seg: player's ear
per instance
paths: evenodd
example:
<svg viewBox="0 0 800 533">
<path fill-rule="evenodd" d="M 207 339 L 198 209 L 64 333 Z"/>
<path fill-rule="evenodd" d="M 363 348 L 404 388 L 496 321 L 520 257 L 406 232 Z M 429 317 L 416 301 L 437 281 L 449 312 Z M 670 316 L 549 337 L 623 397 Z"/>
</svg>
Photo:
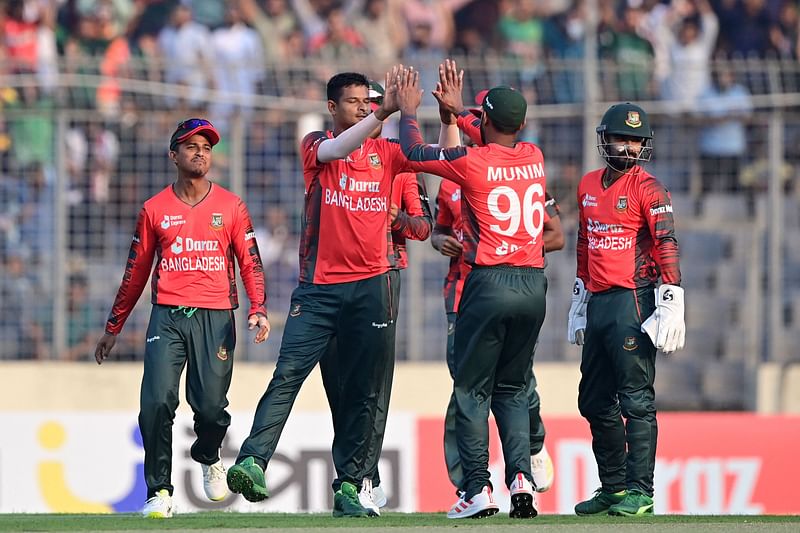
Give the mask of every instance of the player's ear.
<svg viewBox="0 0 800 533">
<path fill-rule="evenodd" d="M 333 100 L 328 100 L 327 103 L 327 108 L 329 112 L 332 116 L 335 116 L 337 109 L 337 103 Z"/>
<path fill-rule="evenodd" d="M 176 151 L 171 150 L 168 152 L 168 156 L 169 158 L 173 163 L 177 165 L 176 155 L 177 155 Z"/>
<path fill-rule="evenodd" d="M 527 123 L 527 121 L 528 120 L 524 119 L 517 131 L 519 132 L 523 130 L 524 130 L 525 127 Z"/>
</svg>

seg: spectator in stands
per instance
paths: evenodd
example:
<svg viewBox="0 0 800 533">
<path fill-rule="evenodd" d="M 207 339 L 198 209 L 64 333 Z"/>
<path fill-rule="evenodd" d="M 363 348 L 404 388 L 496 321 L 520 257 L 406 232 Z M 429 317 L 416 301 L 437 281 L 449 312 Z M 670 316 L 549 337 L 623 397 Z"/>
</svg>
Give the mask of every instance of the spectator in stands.
<svg viewBox="0 0 800 533">
<path fill-rule="evenodd" d="M 0 328 L 0 360 L 17 359 L 39 359 L 45 356 L 42 344 L 36 341 L 32 312 L 34 303 L 42 299 L 36 295 L 33 280 L 26 275 L 29 255 L 24 247 L 16 246 L 0 250 Z"/>
<path fill-rule="evenodd" d="M 654 36 L 669 56 L 669 74 L 662 84 L 661 97 L 674 102 L 673 112 L 684 112 L 692 109 L 698 97 L 710 84 L 710 62 L 716 41 L 719 27 L 718 19 L 707 0 L 696 0 L 692 3 L 683 0 L 674 4 L 664 23 Z"/>
<path fill-rule="evenodd" d="M 211 40 L 208 28 L 192 20 L 192 10 L 184 5 L 178 5 L 172 12 L 170 25 L 162 28 L 158 38 L 159 49 L 165 63 L 165 82 L 173 84 L 177 84 L 186 86 L 181 95 L 192 110 L 197 110 L 203 101 L 211 79 L 211 66 L 214 60 L 214 49 L 208 45 Z M 176 95 L 166 95 L 167 104 L 176 102 Z"/>
<path fill-rule="evenodd" d="M 355 58 L 366 53 L 362 37 L 354 28 L 347 23 L 344 13 L 340 8 L 330 10 L 326 18 L 326 27 L 324 31 L 315 35 L 309 40 L 307 48 L 309 56 L 322 59 L 326 61 L 338 61 L 347 60 L 351 61 Z"/>
<path fill-rule="evenodd" d="M 642 20 L 645 15 L 641 8 L 628 5 L 623 10 L 623 14 L 617 26 L 607 33 L 608 40 L 600 42 L 600 56 L 611 61 L 616 74 L 610 87 L 606 85 L 616 96 L 612 98 L 625 101 L 646 100 L 651 96 L 653 74 L 654 50 L 652 44 L 640 34 L 638 29 L 642 24 Z"/>
<path fill-rule="evenodd" d="M 286 0 L 267 0 L 263 1 L 251 0 L 239 0 L 238 5 L 243 17 L 259 34 L 262 40 L 265 60 L 269 63 L 273 63 L 288 59 L 288 48 L 292 33 L 299 29 L 299 24 L 294 14 L 287 5 Z M 300 35 L 302 43 L 302 32 Z"/>
<path fill-rule="evenodd" d="M 720 0 L 716 10 L 721 23 L 721 48 L 732 57 L 739 58 L 764 58 L 770 46 L 770 29 L 772 22 L 766 0 Z"/>
<path fill-rule="evenodd" d="M 713 191 L 720 192 L 733 192 L 738 189 L 740 169 L 747 154 L 747 122 L 753 108 L 748 89 L 736 81 L 733 71 L 728 67 L 723 65 L 716 70 L 713 77 L 714 83 L 700 95 L 697 104 L 696 118 L 701 129 L 698 139 L 703 192 Z"/>
<path fill-rule="evenodd" d="M 778 57 L 782 59 L 796 59 L 799 57 L 798 52 L 798 46 L 800 46 L 800 13 L 797 2 L 793 0 L 783 0 L 780 6 L 777 19 L 770 28 L 770 35 L 771 51 Z"/>
<path fill-rule="evenodd" d="M 408 33 L 406 25 L 402 23 L 402 14 L 400 10 L 400 2 L 396 0 L 358 0 L 353 3 L 356 8 L 363 4 L 359 9 L 354 9 L 353 18 L 353 28 L 361 35 L 366 49 L 369 50 L 372 66 L 378 70 L 384 70 L 398 59 L 408 40 Z"/>
<path fill-rule="evenodd" d="M 540 8 L 535 0 L 519 0 L 514 2 L 504 1 L 501 5 L 501 15 L 497 28 L 499 36 L 503 43 L 503 52 L 505 56 L 512 60 L 519 71 L 515 78 L 505 82 L 516 87 L 524 87 L 536 81 L 543 73 L 544 22 L 539 13 Z"/>
<path fill-rule="evenodd" d="M 556 60 L 565 62 L 565 70 L 552 72 L 553 84 L 552 90 L 554 101 L 560 103 L 578 102 L 583 100 L 583 77 L 578 61 L 584 57 L 585 25 L 585 9 L 583 0 L 574 0 L 569 9 L 562 13 L 545 20 L 545 43 L 549 56 Z"/>
<path fill-rule="evenodd" d="M 190 6 L 192 10 L 194 20 L 198 23 L 212 30 L 214 30 L 224 25 L 226 20 L 226 10 L 231 7 L 235 7 L 236 0 L 182 0 L 182 2 Z"/>
<path fill-rule="evenodd" d="M 245 24 L 240 11 L 236 7 L 230 6 L 227 11 L 225 24 L 212 32 L 212 42 L 215 58 L 213 63 L 216 88 L 220 91 L 238 95 L 237 102 L 213 101 L 210 110 L 213 116 L 219 117 L 215 122 L 221 127 L 219 123 L 226 124 L 227 120 L 235 110 L 250 110 L 258 85 L 264 79 L 264 56 L 262 42 L 257 32 Z"/>
<path fill-rule="evenodd" d="M 423 20 L 410 23 L 408 47 L 403 51 L 403 61 L 417 69 L 420 74 L 420 87 L 435 87 L 438 80 L 438 66 L 445 53 L 445 49 L 434 42 L 433 37 L 433 28 L 431 24 Z M 429 90 L 424 92 L 422 101 L 423 105 L 435 105 L 436 101 Z"/>
<path fill-rule="evenodd" d="M 96 325 L 98 322 L 97 318 L 103 315 L 99 310 L 95 313 L 90 305 L 88 279 L 84 273 L 75 273 L 69 276 L 67 284 L 67 344 L 65 353 L 59 354 L 59 358 L 68 361 L 87 361 L 93 359 L 94 337 L 97 333 Z"/>
</svg>

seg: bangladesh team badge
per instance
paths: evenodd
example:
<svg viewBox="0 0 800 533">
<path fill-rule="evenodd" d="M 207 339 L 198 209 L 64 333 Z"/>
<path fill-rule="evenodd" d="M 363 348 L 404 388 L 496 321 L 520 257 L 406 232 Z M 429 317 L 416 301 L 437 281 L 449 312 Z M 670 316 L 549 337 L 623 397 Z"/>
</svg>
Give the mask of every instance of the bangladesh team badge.
<svg viewBox="0 0 800 533">
<path fill-rule="evenodd" d="M 625 337 L 623 346 L 624 350 L 628 351 L 632 351 L 638 348 L 636 337 L 628 336 L 630 337 Z"/>
<path fill-rule="evenodd" d="M 628 207 L 628 203 L 627 198 L 626 196 L 620 196 L 619 198 L 618 196 L 616 207 L 615 205 L 616 210 L 622 212 L 622 211 L 626 211 Z"/>
<path fill-rule="evenodd" d="M 223 217 L 222 213 L 212 213 L 211 224 L 211 228 L 217 230 L 222 228 L 223 226 Z"/>
<path fill-rule="evenodd" d="M 626 119 L 625 124 L 632 128 L 638 128 L 642 126 L 640 115 L 638 111 L 628 111 Z"/>
<path fill-rule="evenodd" d="M 222 361 L 226 361 L 228 359 L 228 355 L 227 348 L 223 346 L 218 349 L 218 351 L 216 355 L 218 359 Z"/>
<path fill-rule="evenodd" d="M 368 156 L 370 166 L 375 169 L 377 169 L 381 168 L 382 164 L 381 160 L 378 154 L 376 153 L 370 153 Z"/>
</svg>

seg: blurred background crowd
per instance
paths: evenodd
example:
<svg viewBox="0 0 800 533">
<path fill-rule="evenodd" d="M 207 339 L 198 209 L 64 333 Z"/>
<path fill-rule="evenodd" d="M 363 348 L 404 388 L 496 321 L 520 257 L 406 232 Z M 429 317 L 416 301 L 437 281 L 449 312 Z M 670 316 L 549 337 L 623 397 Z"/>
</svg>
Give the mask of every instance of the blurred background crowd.
<svg viewBox="0 0 800 533">
<path fill-rule="evenodd" d="M 558 198 L 569 239 L 567 249 L 551 256 L 548 318 L 536 360 L 576 360 L 579 354 L 563 342 L 564 319 L 574 267 L 575 187 L 582 173 L 595 166 L 593 128 L 608 103 L 626 99 L 646 106 L 657 134 L 651 171 L 673 191 L 687 288 L 690 357 L 717 363 L 731 360 L 741 374 L 756 360 L 794 357 L 788 341 L 773 349 L 767 317 L 780 315 L 782 337 L 800 339 L 800 314 L 793 311 L 800 288 L 800 250 L 792 231 L 800 227 L 794 183 L 800 156 L 800 68 L 800 15 L 794 0 L 0 0 L 0 358 L 89 360 L 118 283 L 135 218 L 142 201 L 172 181 L 174 171 L 167 162 L 167 139 L 176 122 L 189 116 L 208 116 L 224 134 L 215 151 L 214 178 L 245 197 L 255 221 L 269 285 L 270 308 L 277 327 L 267 351 L 241 347 L 242 358 L 267 361 L 276 357 L 282 319 L 297 277 L 297 248 L 303 189 L 297 146 L 303 133 L 326 126 L 325 81 L 338 70 L 357 70 L 379 80 L 389 65 L 401 61 L 421 70 L 424 88 L 433 89 L 441 59 L 453 56 L 466 71 L 465 100 L 490 85 L 509 84 L 523 91 L 532 107 L 524 137 L 543 146 L 550 190 Z M 444 320 L 440 289 L 447 262 L 426 244 L 413 248 L 403 307 L 415 310 L 400 322 L 398 358 L 444 360 Z M 779 280 L 786 290 L 778 303 L 765 290 L 771 268 L 764 246 L 776 201 L 768 198 L 771 180 L 777 181 L 782 200 Z M 139 359 L 148 306 L 142 301 L 116 346 L 121 358 Z M 421 117 L 432 141 L 438 125 L 434 99 L 427 93 Z M 709 334 L 704 319 L 729 315 L 736 327 L 725 335 Z M 761 298 L 753 314 L 733 304 L 733 286 Z M 437 177 L 427 177 L 432 198 L 438 189 Z"/>
</svg>

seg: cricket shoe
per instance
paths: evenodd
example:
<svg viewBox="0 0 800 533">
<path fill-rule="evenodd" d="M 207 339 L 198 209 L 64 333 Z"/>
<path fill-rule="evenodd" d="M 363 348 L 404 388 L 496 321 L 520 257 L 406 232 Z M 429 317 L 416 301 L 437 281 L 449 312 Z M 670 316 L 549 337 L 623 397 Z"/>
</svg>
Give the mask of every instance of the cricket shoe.
<svg viewBox="0 0 800 533">
<path fill-rule="evenodd" d="M 380 516 L 380 508 L 374 500 L 374 491 L 371 480 L 367 478 L 362 480 L 362 487 L 359 493 L 359 502 L 364 509 L 366 509 L 370 516 Z"/>
<path fill-rule="evenodd" d="M 635 489 L 633 490 L 628 490 L 624 499 L 620 502 L 610 506 L 608 510 L 608 515 L 619 516 L 631 516 L 652 515 L 654 511 L 654 502 L 652 498 L 643 492 Z"/>
<path fill-rule="evenodd" d="M 499 511 L 499 507 L 493 497 L 490 486 L 484 486 L 481 492 L 467 500 L 463 493 L 457 502 L 451 508 L 447 513 L 447 517 L 452 519 L 471 518 L 484 518 L 495 514 Z"/>
<path fill-rule="evenodd" d="M 256 463 L 253 457 L 247 457 L 242 461 L 232 466 L 227 472 L 227 485 L 231 492 L 243 495 L 245 499 L 251 502 L 256 502 L 261 501 L 269 497 L 264 476 L 264 472 L 259 464 Z"/>
<path fill-rule="evenodd" d="M 147 518 L 155 518 L 159 519 L 166 518 L 171 518 L 173 515 L 173 505 L 172 498 L 167 489 L 161 489 L 152 497 L 147 500 L 142 510 L 142 515 Z"/>
<path fill-rule="evenodd" d="M 537 503 L 534 489 L 531 483 L 522 472 L 517 473 L 513 482 L 509 487 L 511 503 L 509 515 L 512 518 L 532 518 L 538 515 Z"/>
<path fill-rule="evenodd" d="M 387 505 L 388 501 L 386 494 L 381 486 L 373 486 L 372 492 L 373 496 L 373 500 L 378 507 L 381 508 L 385 507 Z"/>
<path fill-rule="evenodd" d="M 228 494 L 228 488 L 226 480 L 226 470 L 221 460 L 219 460 L 215 463 L 210 465 L 201 464 L 203 476 L 203 485 L 205 493 L 208 499 L 212 501 L 222 501 Z"/>
<path fill-rule="evenodd" d="M 370 516 L 369 511 L 362 506 L 356 486 L 349 482 L 342 482 L 340 488 L 334 495 L 334 506 L 332 514 L 333 517 L 366 517 Z"/>
<path fill-rule="evenodd" d="M 539 452 L 531 456 L 531 469 L 535 490 L 537 492 L 546 492 L 552 486 L 554 479 L 554 468 L 552 460 L 545 446 L 543 446 Z"/>
<path fill-rule="evenodd" d="M 606 492 L 600 488 L 595 491 L 593 498 L 577 503 L 574 509 L 576 514 L 581 516 L 603 514 L 607 514 L 609 510 L 612 506 L 621 502 L 626 498 L 626 491 L 624 490 L 614 493 Z"/>
</svg>

